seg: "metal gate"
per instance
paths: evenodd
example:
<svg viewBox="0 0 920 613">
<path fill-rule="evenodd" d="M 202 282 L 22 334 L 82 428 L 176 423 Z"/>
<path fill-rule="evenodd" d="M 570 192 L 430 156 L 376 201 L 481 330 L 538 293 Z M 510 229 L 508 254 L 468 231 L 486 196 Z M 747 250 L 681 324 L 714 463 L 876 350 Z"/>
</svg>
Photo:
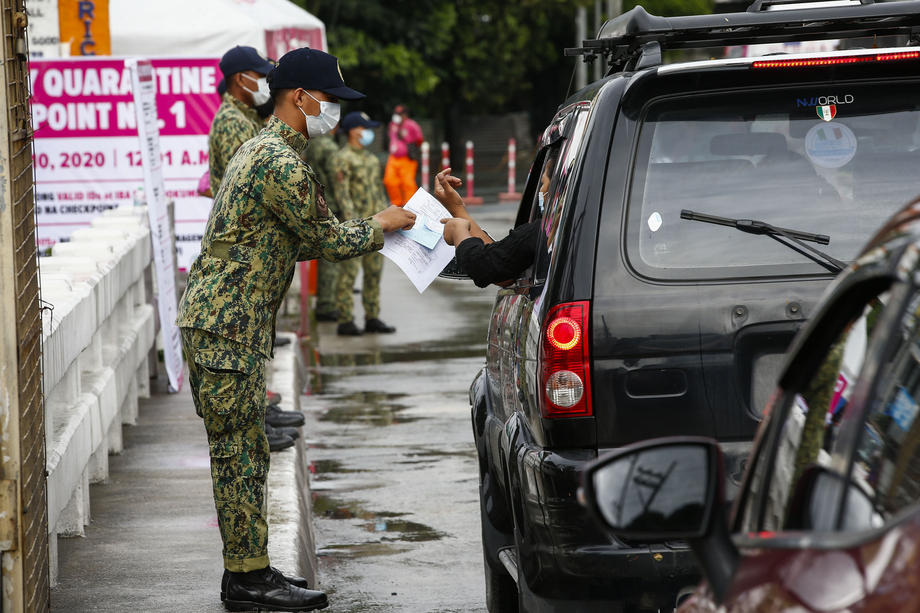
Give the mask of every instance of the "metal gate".
<svg viewBox="0 0 920 613">
<path fill-rule="evenodd" d="M 3 551 L 2 578 L 2 611 L 44 612 L 50 609 L 45 442 L 41 368 L 41 326 L 36 248 L 32 156 L 32 133 L 30 121 L 28 60 L 25 0 L 0 0 L 0 32 L 2 36 L 0 55 L 3 89 L 0 95 L 0 436 L 0 529 L 0 547 Z"/>
</svg>

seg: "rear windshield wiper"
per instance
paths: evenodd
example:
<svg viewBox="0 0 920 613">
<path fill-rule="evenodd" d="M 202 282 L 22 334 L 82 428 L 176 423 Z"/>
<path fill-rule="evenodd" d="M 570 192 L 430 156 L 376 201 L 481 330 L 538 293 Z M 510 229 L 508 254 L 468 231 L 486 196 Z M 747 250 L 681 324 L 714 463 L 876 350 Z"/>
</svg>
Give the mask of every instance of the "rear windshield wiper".
<svg viewBox="0 0 920 613">
<path fill-rule="evenodd" d="M 683 209 L 680 215 L 681 219 L 696 221 L 732 227 L 747 233 L 770 236 L 778 242 L 798 252 L 835 273 L 839 273 L 846 267 L 845 263 L 803 242 L 808 241 L 826 245 L 830 242 L 830 236 L 777 227 L 762 221 L 746 219 L 734 219 L 715 216 Z"/>
</svg>

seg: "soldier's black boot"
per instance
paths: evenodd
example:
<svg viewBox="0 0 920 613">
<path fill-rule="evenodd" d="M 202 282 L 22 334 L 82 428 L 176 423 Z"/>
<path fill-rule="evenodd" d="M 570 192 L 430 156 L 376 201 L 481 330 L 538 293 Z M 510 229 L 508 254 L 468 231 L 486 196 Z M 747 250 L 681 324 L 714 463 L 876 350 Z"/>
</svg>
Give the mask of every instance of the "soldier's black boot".
<svg viewBox="0 0 920 613">
<path fill-rule="evenodd" d="M 295 586 L 306 589 L 310 588 L 309 583 L 306 578 L 295 576 L 290 576 L 282 574 L 282 575 L 287 582 Z M 221 601 L 224 602 L 226 598 L 227 583 L 231 572 L 225 569 L 221 581 Z M 271 568 L 277 572 L 281 572 L 273 567 Z"/>
<path fill-rule="evenodd" d="M 343 323 L 339 323 L 337 329 L 337 334 L 345 336 L 357 336 L 362 334 L 362 330 L 357 327 L 353 321 Z"/>
<path fill-rule="evenodd" d="M 244 573 L 229 572 L 224 587 L 224 607 L 230 611 L 248 611 L 254 609 L 272 611 L 310 611 L 328 607 L 328 598 L 323 592 L 306 589 L 292 584 L 277 570 L 269 566 L 263 569 Z"/>
<path fill-rule="evenodd" d="M 266 415 L 265 420 L 267 424 L 276 427 L 295 427 L 302 426 L 305 422 L 303 414 L 298 411 L 288 411 L 282 410 L 278 405 L 268 405 L 266 408 Z"/>
<path fill-rule="evenodd" d="M 317 311 L 315 317 L 318 322 L 332 322 L 337 321 L 338 317 L 338 311 L 334 310 L 333 311 L 323 312 Z"/>
<path fill-rule="evenodd" d="M 300 437 L 300 431 L 298 428 L 290 427 L 276 427 L 266 423 L 265 426 L 266 435 L 269 436 L 284 437 L 284 436 L 288 437 L 293 441 Z"/>
<path fill-rule="evenodd" d="M 290 436 L 266 424 L 266 435 L 271 453 L 278 451 L 294 446 L 294 439 Z"/>
<path fill-rule="evenodd" d="M 396 328 L 388 325 L 378 318 L 366 319 L 364 331 L 367 333 L 395 333 Z"/>
</svg>

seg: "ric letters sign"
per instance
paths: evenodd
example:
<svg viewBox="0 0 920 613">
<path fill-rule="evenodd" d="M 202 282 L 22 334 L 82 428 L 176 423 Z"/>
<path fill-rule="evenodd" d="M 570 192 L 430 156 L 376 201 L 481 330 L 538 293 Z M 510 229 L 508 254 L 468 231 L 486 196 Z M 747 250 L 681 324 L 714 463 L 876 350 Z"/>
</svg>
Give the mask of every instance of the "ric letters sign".
<svg viewBox="0 0 920 613">
<path fill-rule="evenodd" d="M 109 24 L 109 0 L 59 0 L 58 9 L 61 43 L 70 43 L 70 56 L 108 55 L 111 53 L 111 42 Z"/>
</svg>

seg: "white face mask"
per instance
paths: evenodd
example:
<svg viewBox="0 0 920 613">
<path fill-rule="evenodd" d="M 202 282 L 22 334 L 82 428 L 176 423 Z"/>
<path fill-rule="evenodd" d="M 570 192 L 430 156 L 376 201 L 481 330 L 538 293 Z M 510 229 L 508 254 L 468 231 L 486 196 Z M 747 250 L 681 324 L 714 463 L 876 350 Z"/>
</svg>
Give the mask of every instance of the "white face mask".
<svg viewBox="0 0 920 613">
<path fill-rule="evenodd" d="M 545 196 L 544 192 L 540 191 L 538 193 L 538 205 L 541 213 L 543 213 L 544 209 L 544 200 Z"/>
<path fill-rule="evenodd" d="M 401 123 L 403 119 L 401 115 L 397 114 L 393 114 L 391 120 L 394 123 L 399 124 Z"/>
<path fill-rule="evenodd" d="M 324 101 L 320 101 L 305 91 L 305 93 L 319 103 L 320 107 L 320 111 L 319 115 L 314 116 L 306 114 L 302 107 L 298 107 L 301 112 L 304 116 L 306 121 L 307 137 L 313 137 L 328 133 L 337 126 L 340 118 L 340 104 Z"/>
<path fill-rule="evenodd" d="M 252 94 L 253 102 L 253 106 L 260 106 L 268 102 L 270 98 L 270 91 L 266 79 L 263 77 L 256 79 L 242 72 L 242 76 L 256 83 L 257 89 L 254 91 L 244 86 L 243 87 Z"/>
</svg>

